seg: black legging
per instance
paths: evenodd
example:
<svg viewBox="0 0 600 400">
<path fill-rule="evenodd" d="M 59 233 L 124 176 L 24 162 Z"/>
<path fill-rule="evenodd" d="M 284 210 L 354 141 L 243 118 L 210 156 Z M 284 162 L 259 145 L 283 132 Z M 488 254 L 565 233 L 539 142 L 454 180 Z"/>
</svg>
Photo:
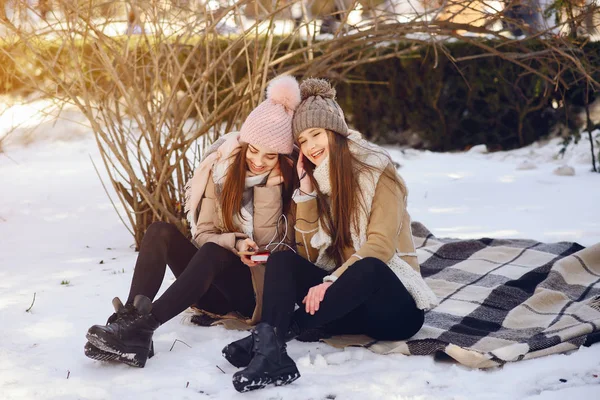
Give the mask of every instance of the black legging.
<svg viewBox="0 0 600 400">
<path fill-rule="evenodd" d="M 423 326 L 424 312 L 416 307 L 415 301 L 398 278 L 386 264 L 375 258 L 366 258 L 353 263 L 327 290 L 323 299 L 314 315 L 307 314 L 302 301 L 310 288 L 319 284 L 328 273 L 300 256 L 290 251 L 271 254 L 266 266 L 262 320 L 277 328 L 278 335 L 284 336 L 288 330 L 293 319 L 302 332 L 314 328 L 322 328 L 332 334 L 365 334 L 379 340 L 402 340 L 411 337 Z M 296 303 L 300 308 L 294 312 Z"/>
<path fill-rule="evenodd" d="M 163 281 L 167 264 L 177 279 L 168 288 L 153 304 L 152 313 L 160 323 L 164 323 L 177 315 L 193 304 L 204 310 L 220 314 L 224 314 L 231 311 L 237 311 L 246 316 L 252 316 L 255 305 L 254 291 L 249 267 L 242 263 L 239 257 L 230 251 L 214 243 L 207 243 L 199 249 L 173 225 L 165 222 L 155 222 L 149 226 L 143 238 L 135 268 L 127 302 L 132 303 L 136 295 L 141 294 L 153 300 Z"/>
</svg>

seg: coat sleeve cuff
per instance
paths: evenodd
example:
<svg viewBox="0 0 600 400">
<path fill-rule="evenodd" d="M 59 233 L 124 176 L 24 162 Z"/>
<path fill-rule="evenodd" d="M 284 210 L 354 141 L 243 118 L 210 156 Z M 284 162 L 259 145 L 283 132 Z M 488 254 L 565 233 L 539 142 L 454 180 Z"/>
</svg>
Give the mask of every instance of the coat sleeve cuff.
<svg viewBox="0 0 600 400">
<path fill-rule="evenodd" d="M 293 194 L 292 197 L 293 200 L 296 204 L 309 201 L 316 198 L 317 194 L 316 190 L 308 194 L 306 194 L 302 192 L 298 189 L 296 189 Z"/>
</svg>

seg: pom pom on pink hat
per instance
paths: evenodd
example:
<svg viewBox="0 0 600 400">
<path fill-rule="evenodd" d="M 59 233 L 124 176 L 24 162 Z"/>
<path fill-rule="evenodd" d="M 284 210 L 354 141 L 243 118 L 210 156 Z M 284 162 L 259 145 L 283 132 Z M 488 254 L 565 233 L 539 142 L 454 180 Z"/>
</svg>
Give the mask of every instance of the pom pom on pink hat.
<svg viewBox="0 0 600 400">
<path fill-rule="evenodd" d="M 295 78 L 291 76 L 280 76 L 273 79 L 267 87 L 267 98 L 253 110 L 244 122 L 240 131 L 240 141 L 246 143 L 260 145 L 281 154 L 292 154 L 293 147 L 292 120 L 294 111 L 300 103 L 301 97 L 299 85 Z"/>
</svg>

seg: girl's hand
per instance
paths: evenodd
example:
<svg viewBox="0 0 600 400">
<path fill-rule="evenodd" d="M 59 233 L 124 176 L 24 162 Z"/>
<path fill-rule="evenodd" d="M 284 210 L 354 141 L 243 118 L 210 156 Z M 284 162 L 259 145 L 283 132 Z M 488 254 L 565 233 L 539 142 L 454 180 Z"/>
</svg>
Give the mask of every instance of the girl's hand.
<svg viewBox="0 0 600 400">
<path fill-rule="evenodd" d="M 257 244 L 250 238 L 245 239 L 237 241 L 235 247 L 238 252 L 243 252 L 256 251 L 258 248 Z M 251 260 L 249 255 L 243 255 L 239 254 L 240 258 L 243 263 L 249 267 L 253 267 L 259 264 L 259 263 Z"/>
<path fill-rule="evenodd" d="M 299 157 L 297 163 L 297 171 L 300 182 L 300 191 L 304 194 L 311 194 L 314 190 L 313 184 L 304 167 L 305 158 L 302 152 L 300 150 Z"/>
<path fill-rule="evenodd" d="M 310 288 L 308 293 L 303 300 L 302 303 L 305 304 L 305 312 L 312 315 L 319 310 L 319 304 L 323 301 L 326 290 L 332 285 L 332 282 L 326 282 Z"/>
<path fill-rule="evenodd" d="M 271 171 L 268 176 L 267 181 L 265 185 L 266 187 L 270 187 L 279 185 L 284 182 L 283 181 L 283 177 L 281 173 L 281 170 L 279 166 L 279 162 Z"/>
</svg>

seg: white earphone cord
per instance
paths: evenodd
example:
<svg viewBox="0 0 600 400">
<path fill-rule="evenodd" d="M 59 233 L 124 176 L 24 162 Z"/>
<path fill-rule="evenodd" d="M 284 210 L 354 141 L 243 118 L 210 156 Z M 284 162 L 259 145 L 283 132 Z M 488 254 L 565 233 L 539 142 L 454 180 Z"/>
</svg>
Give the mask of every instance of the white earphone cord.
<svg viewBox="0 0 600 400">
<path fill-rule="evenodd" d="M 276 227 L 276 231 L 274 235 L 270 241 L 265 247 L 269 250 L 269 246 L 274 245 L 273 241 L 279 236 L 279 227 L 281 219 L 283 218 L 285 225 L 285 232 L 283 236 L 283 237 L 279 243 L 275 244 L 275 248 L 273 250 L 277 249 L 280 245 L 283 245 L 287 247 L 296 253 L 296 251 L 290 246 L 286 243 L 284 243 L 285 239 L 287 238 L 288 228 L 288 222 L 287 218 L 285 214 L 281 214 L 277 221 Z"/>
</svg>

